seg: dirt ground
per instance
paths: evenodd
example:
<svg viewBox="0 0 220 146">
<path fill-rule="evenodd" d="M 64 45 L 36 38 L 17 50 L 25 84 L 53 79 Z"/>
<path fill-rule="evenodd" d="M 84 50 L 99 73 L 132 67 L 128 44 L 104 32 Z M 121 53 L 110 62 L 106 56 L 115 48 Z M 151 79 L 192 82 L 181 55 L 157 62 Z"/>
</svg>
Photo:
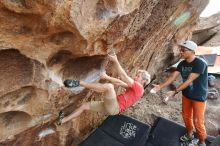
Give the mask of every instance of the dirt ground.
<svg viewBox="0 0 220 146">
<path fill-rule="evenodd" d="M 161 95 L 157 95 L 149 93 L 149 91 L 152 87 L 150 84 L 149 86 L 146 90 L 145 94 L 142 98 L 142 99 L 137 102 L 134 106 L 129 108 L 129 109 L 123 114 L 128 115 L 141 121 L 144 122 L 148 123 L 152 125 L 152 124 L 156 118 L 160 116 L 174 121 L 178 123 L 183 124 L 183 122 L 181 114 L 181 109 L 182 105 L 181 100 L 182 94 L 178 93 L 175 98 L 169 100 L 167 104 L 163 103 L 162 99 L 162 93 L 159 94 Z M 220 97 L 216 100 L 212 100 L 208 99 L 205 117 L 205 125 L 207 130 L 207 134 L 215 136 L 219 134 L 218 133 L 220 125 L 220 113 L 219 115 L 220 107 Z M 216 87 L 220 94 L 220 78 L 219 76 L 215 82 Z M 165 74 L 163 78 L 161 79 L 160 77 L 160 82 L 156 81 L 152 81 L 155 83 L 159 83 L 165 79 L 167 75 L 170 75 L 167 73 L 163 73 Z M 180 78 L 178 82 L 177 80 L 173 85 L 177 85 L 181 82 Z M 170 89 L 166 89 L 162 91 L 164 93 Z"/>
</svg>

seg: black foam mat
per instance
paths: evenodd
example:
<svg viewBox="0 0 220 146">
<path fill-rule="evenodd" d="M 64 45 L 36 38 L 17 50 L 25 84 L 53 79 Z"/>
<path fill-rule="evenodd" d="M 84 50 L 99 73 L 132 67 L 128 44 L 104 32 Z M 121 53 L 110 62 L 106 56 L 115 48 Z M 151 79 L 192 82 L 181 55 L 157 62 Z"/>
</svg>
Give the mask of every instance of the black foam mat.
<svg viewBox="0 0 220 146">
<path fill-rule="evenodd" d="M 147 146 L 154 146 L 154 145 L 148 142 L 144 145 Z"/>
<path fill-rule="evenodd" d="M 146 124 L 129 117 L 122 115 L 117 115 L 115 116 L 109 116 L 103 123 L 99 128 L 109 135 L 113 137 L 119 141 L 120 142 L 127 146 L 144 146 L 149 134 L 151 126 Z"/>
<path fill-rule="evenodd" d="M 217 136 L 209 146 L 220 146 L 220 135 L 218 136 Z"/>
<path fill-rule="evenodd" d="M 106 134 L 102 131 L 98 129 L 96 129 L 87 139 L 80 144 L 80 146 L 125 146 L 113 138 Z"/>
<path fill-rule="evenodd" d="M 148 125 L 136 120 L 126 116 L 122 115 L 118 115 L 114 116 L 109 116 L 91 135 L 79 145 L 82 146 L 180 146 L 181 144 L 179 140 L 180 137 L 186 133 L 186 130 L 184 126 L 176 123 L 167 119 L 161 117 L 157 120 L 152 128 Z M 220 138 L 216 140 L 215 137 L 209 136 L 208 137 L 206 141 L 207 146 L 220 146 L 219 144 L 220 142 Z M 210 145 L 213 141 L 217 141 L 218 140 L 217 144 Z"/>
<path fill-rule="evenodd" d="M 147 144 L 146 142 L 146 146 L 150 145 L 150 144 L 154 146 L 180 146 L 180 144 L 179 140 L 180 136 L 184 135 L 186 132 L 185 128 L 183 126 L 166 119 L 160 117 L 155 125 L 155 126 L 150 135 Z"/>
</svg>

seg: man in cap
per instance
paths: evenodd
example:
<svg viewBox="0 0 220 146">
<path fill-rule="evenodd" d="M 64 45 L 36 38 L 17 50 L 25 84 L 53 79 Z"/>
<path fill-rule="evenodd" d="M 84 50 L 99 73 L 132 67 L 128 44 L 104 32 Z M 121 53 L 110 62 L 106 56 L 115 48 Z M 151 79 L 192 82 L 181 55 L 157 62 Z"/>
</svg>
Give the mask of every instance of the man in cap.
<svg viewBox="0 0 220 146">
<path fill-rule="evenodd" d="M 207 136 L 205 127 L 204 122 L 204 116 L 206 105 L 208 86 L 208 78 L 207 63 L 203 59 L 195 57 L 195 51 L 197 48 L 197 44 L 192 41 L 188 40 L 178 46 L 180 46 L 180 55 L 183 60 L 178 64 L 177 68 L 166 81 L 158 85 L 154 85 L 154 87 L 151 91 L 155 93 L 167 86 L 177 79 L 178 76 L 181 75 L 183 82 L 172 91 L 167 92 L 167 101 L 170 97 L 174 97 L 178 92 L 182 91 L 182 114 L 183 118 L 187 131 L 187 133 L 181 137 L 180 136 L 180 141 L 184 142 L 188 141 L 192 141 L 194 137 L 193 132 L 193 123 L 199 138 L 198 144 L 193 144 L 196 146 L 206 146 L 205 141 Z"/>
</svg>

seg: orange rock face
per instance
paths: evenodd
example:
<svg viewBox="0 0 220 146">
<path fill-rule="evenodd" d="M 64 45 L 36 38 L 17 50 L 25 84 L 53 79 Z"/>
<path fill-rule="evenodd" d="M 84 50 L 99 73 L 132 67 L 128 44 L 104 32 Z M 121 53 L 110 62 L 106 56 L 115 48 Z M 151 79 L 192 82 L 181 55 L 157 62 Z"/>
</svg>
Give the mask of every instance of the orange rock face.
<svg viewBox="0 0 220 146">
<path fill-rule="evenodd" d="M 14 145 L 31 146 L 37 145 L 54 146 L 75 145 L 79 144 L 83 137 L 103 119 L 103 115 L 87 112 L 75 120 L 68 123 L 57 129 L 53 123 L 57 116 L 58 112 L 62 109 L 68 114 L 72 112 L 82 102 L 97 99 L 100 95 L 90 91 L 82 89 L 71 90 L 63 88 L 62 81 L 68 78 L 82 79 L 91 82 L 99 80 L 99 73 L 107 52 L 114 48 L 123 67 L 125 68 L 129 75 L 133 75 L 137 69 L 145 69 L 149 71 L 151 75 L 157 74 L 163 69 L 167 67 L 177 56 L 177 44 L 190 37 L 199 15 L 209 1 L 203 0 L 182 1 L 176 0 L 167 1 L 159 0 L 88 0 L 84 1 L 78 0 L 1 0 L 0 3 L 0 132 L 0 143 L 4 146 Z M 114 74 L 114 69 L 110 70 L 110 65 L 106 68 L 109 74 Z"/>
</svg>

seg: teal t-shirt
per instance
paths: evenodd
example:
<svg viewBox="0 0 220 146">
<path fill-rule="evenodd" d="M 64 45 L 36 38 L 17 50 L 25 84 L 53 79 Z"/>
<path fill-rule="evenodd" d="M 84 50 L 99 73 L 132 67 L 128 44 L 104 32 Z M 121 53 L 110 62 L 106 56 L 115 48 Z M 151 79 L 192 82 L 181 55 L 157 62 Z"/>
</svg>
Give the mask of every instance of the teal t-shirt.
<svg viewBox="0 0 220 146">
<path fill-rule="evenodd" d="M 208 72 L 207 68 L 208 68 L 207 64 L 205 60 L 200 58 L 195 58 L 192 62 L 188 63 L 186 60 L 181 61 L 177 67 L 177 69 L 181 74 L 184 83 L 184 81 L 186 81 L 190 73 L 196 73 L 200 74 L 198 78 L 197 78 L 186 88 L 182 91 L 182 94 L 186 97 L 193 100 L 200 101 L 205 101 L 207 100 L 208 86 Z"/>
</svg>

